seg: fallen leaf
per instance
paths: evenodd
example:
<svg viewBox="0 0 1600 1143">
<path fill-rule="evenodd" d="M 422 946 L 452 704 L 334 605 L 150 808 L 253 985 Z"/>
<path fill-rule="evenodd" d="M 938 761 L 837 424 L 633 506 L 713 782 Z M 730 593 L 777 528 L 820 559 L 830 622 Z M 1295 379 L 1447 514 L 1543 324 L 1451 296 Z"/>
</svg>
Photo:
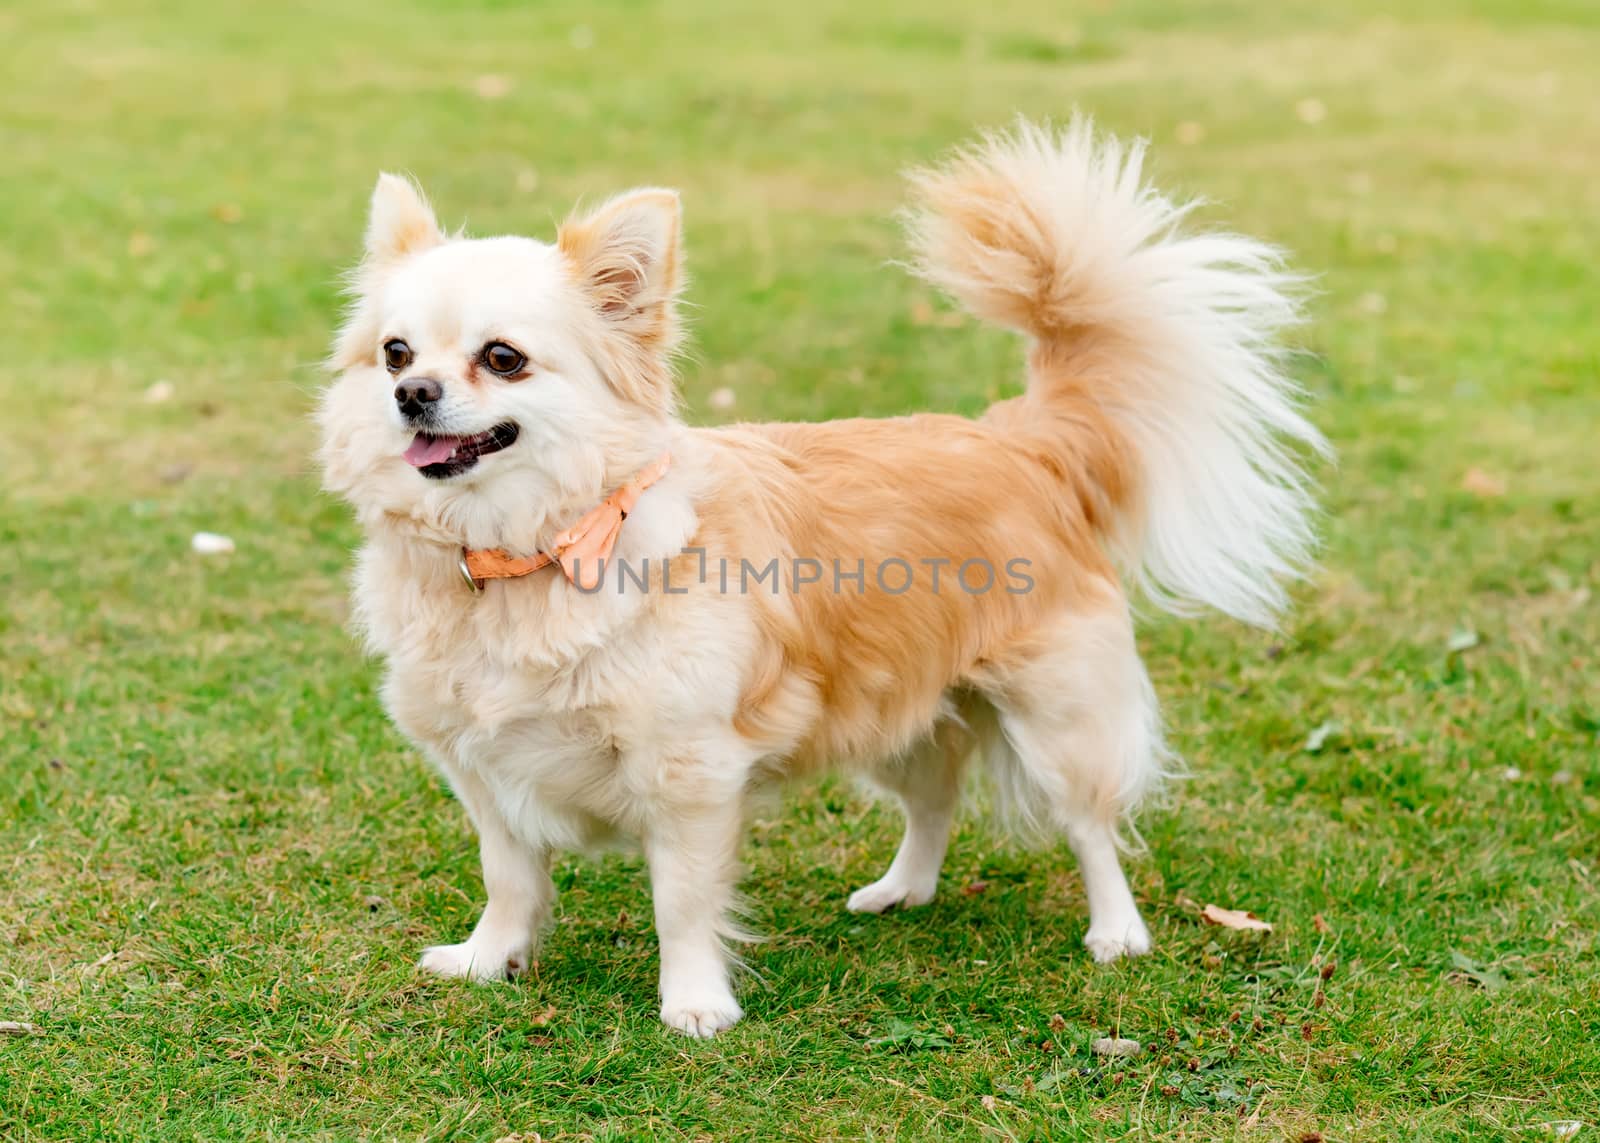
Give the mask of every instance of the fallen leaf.
<svg viewBox="0 0 1600 1143">
<path fill-rule="evenodd" d="M 1212 904 L 1208 904 L 1201 910 L 1200 917 L 1205 922 L 1236 930 L 1272 932 L 1272 925 L 1247 911 L 1223 908 Z"/>
<path fill-rule="evenodd" d="M 962 890 L 964 896 L 974 896 L 985 892 L 989 886 L 989 882 L 982 880 L 975 880 L 964 886 Z"/>
<path fill-rule="evenodd" d="M 1477 467 L 1471 467 L 1464 476 L 1460 485 L 1464 490 L 1483 498 L 1499 497 L 1506 493 L 1507 487 L 1505 480 Z"/>
<path fill-rule="evenodd" d="M 1132 1057 L 1141 1054 L 1143 1047 L 1139 1041 L 1126 1038 L 1108 1038 L 1097 1039 L 1091 1043 L 1091 1051 L 1094 1055 L 1109 1057 Z"/>
<path fill-rule="evenodd" d="M 540 1027 L 548 1025 L 559 1014 L 556 1006 L 552 1004 L 543 1011 L 534 1016 L 529 1021 L 530 1025 L 536 1027 Z"/>
<path fill-rule="evenodd" d="M 1342 728 L 1338 722 L 1329 720 L 1320 724 L 1309 733 L 1304 744 L 1305 752 L 1315 754 L 1322 751 L 1330 738 L 1340 732 Z"/>
<path fill-rule="evenodd" d="M 26 1022 L 14 1021 L 0 1021 L 0 1035 L 33 1035 L 37 1030 L 35 1025 Z"/>
<path fill-rule="evenodd" d="M 474 81 L 473 89 L 479 98 L 486 100 L 497 100 L 505 97 L 512 89 L 512 81 L 505 76 L 497 74 L 485 74 L 480 76 Z"/>
<path fill-rule="evenodd" d="M 890 1021 L 889 1027 L 885 1035 L 868 1041 L 868 1046 L 896 1048 L 905 1051 L 954 1048 L 953 1040 L 943 1035 L 924 1031 L 907 1021 L 897 1018 Z"/>
<path fill-rule="evenodd" d="M 1502 974 L 1491 967 L 1481 966 L 1460 951 L 1452 950 L 1451 957 L 1455 972 L 1450 975 L 1471 981 L 1488 992 L 1496 992 L 1504 988 L 1507 982 Z"/>
<path fill-rule="evenodd" d="M 1331 927 L 1322 914 L 1318 913 L 1313 916 L 1313 926 L 1316 932 L 1321 933 L 1327 933 L 1331 931 Z"/>
<path fill-rule="evenodd" d="M 1049 1026 L 1051 1030 L 1058 1033 L 1066 1029 L 1067 1023 L 1064 1017 L 1058 1013 L 1051 1016 L 1049 1022 Z"/>
<path fill-rule="evenodd" d="M 211 555 L 231 553 L 235 551 L 235 543 L 231 538 L 224 535 L 207 532 L 196 532 L 191 539 L 191 548 L 195 553 L 203 555 Z"/>
<path fill-rule="evenodd" d="M 1321 100 L 1314 98 L 1306 98 L 1297 102 L 1295 106 L 1295 113 L 1302 122 L 1311 125 L 1320 124 L 1326 117 L 1326 108 Z"/>
</svg>

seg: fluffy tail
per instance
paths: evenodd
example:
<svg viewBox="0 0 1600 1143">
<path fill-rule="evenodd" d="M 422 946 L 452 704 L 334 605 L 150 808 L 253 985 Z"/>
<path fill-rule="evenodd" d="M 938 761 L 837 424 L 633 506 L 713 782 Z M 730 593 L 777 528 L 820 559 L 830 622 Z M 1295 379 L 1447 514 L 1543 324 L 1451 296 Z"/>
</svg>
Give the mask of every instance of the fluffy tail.
<svg viewBox="0 0 1600 1143">
<path fill-rule="evenodd" d="M 980 317 L 1019 331 L 1034 340 L 1028 393 L 1112 428 L 1109 446 L 1133 457 L 1130 486 L 1099 490 L 1117 504 L 1102 537 L 1121 568 L 1163 609 L 1186 614 L 1205 604 L 1246 622 L 1270 626 L 1286 603 L 1284 581 L 1298 576 L 1315 546 L 1312 500 L 1299 456 L 1329 450 L 1324 438 L 1299 413 L 1300 390 L 1286 374 L 1278 333 L 1298 320 L 1295 277 L 1284 272 L 1279 251 L 1246 237 L 1179 231 L 1194 203 L 1177 204 L 1141 181 L 1143 147 L 1096 135 L 1089 120 L 1077 117 L 1064 131 L 1021 122 L 1012 132 L 985 138 L 942 164 L 911 175 L 919 202 L 909 218 L 917 271 Z"/>
</svg>

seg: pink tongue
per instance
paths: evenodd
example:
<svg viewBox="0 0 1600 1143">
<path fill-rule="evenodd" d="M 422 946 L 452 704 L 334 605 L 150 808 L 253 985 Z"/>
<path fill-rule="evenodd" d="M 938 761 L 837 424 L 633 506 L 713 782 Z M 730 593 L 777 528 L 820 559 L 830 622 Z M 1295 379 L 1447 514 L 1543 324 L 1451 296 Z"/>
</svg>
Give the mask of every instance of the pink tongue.
<svg viewBox="0 0 1600 1143">
<path fill-rule="evenodd" d="M 423 467 L 447 461 L 453 456 L 458 442 L 456 438 L 448 437 L 429 437 L 419 432 L 404 454 L 404 459 L 414 467 Z"/>
</svg>

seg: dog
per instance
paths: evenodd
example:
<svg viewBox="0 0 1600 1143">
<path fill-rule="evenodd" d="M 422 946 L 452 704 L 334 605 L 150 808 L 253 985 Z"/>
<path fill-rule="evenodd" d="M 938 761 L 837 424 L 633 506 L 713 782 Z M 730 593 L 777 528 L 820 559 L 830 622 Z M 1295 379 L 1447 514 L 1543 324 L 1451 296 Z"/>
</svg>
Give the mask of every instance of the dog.
<svg viewBox="0 0 1600 1143">
<path fill-rule="evenodd" d="M 679 1033 L 710 1038 L 742 1017 L 730 976 L 741 832 L 751 797 L 779 781 L 831 768 L 865 777 L 903 804 L 905 836 L 883 877 L 849 895 L 847 909 L 872 914 L 932 900 L 969 761 L 982 760 L 1001 819 L 1015 835 L 1067 839 L 1081 866 L 1089 916 L 1085 946 L 1098 962 L 1147 952 L 1152 941 L 1119 862 L 1124 823 L 1171 767 L 1155 695 L 1135 645 L 1133 600 L 1182 614 L 1205 608 L 1270 627 L 1316 546 L 1308 461 L 1327 448 L 1286 369 L 1281 333 L 1299 319 L 1299 283 L 1272 246 L 1186 227 L 1188 210 L 1143 181 L 1142 144 L 1124 145 L 1078 117 L 1063 128 L 1020 121 L 910 175 L 912 269 L 976 316 L 1024 335 L 1026 391 L 973 418 L 928 414 L 819 423 L 689 427 L 680 415 L 674 381 L 683 272 L 679 195 L 663 188 L 634 189 L 560 225 L 556 240 L 448 236 L 413 182 L 381 175 L 319 413 L 324 484 L 352 504 L 365 538 L 353 571 L 354 622 L 387 667 L 381 695 L 392 718 L 444 774 L 477 831 L 488 904 L 467 940 L 424 950 L 426 972 L 489 982 L 525 971 L 553 909 L 552 853 L 632 840 L 643 847 L 658 934 L 660 1018 Z"/>
</svg>

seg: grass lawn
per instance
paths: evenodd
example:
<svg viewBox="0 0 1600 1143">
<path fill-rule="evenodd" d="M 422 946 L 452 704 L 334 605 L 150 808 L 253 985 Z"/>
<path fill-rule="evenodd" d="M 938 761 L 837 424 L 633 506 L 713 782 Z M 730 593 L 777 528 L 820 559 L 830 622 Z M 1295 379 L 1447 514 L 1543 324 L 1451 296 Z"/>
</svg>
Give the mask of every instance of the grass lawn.
<svg viewBox="0 0 1600 1143">
<path fill-rule="evenodd" d="M 0 105 L 0 394 L 6 414 L 0 538 L 0 1017 L 35 1029 L 0 1037 L 0 1138 L 582 1138 L 1497 1138 L 1566 1119 L 1600 1132 L 1600 542 L 1600 332 L 1600 9 L 1583 0 L 1386 3 L 827 1 L 740 15 L 717 3 L 162 4 L 77 0 L 0 6 L 7 77 Z M 1015 113 L 1064 116 L 1076 103 L 1119 132 L 1150 135 L 1157 178 L 1221 204 L 1210 215 L 1287 246 L 1320 283 L 1298 368 L 1342 459 L 1326 471 L 1326 560 L 1279 637 L 1217 621 L 1148 623 L 1142 643 L 1191 776 L 1141 822 L 1150 850 L 1130 867 L 1158 949 L 1135 963 L 1097 969 L 1080 946 L 1087 912 L 1067 848 L 1028 854 L 963 825 L 933 907 L 877 919 L 847 915 L 846 892 L 879 874 L 898 838 L 898 816 L 840 785 L 795 789 L 747 847 L 756 928 L 743 1024 L 714 1042 L 688 1042 L 659 1027 L 646 882 L 637 858 L 565 859 L 559 920 L 532 978 L 491 988 L 422 979 L 412 966 L 423 944 L 463 939 L 481 901 L 475 845 L 461 810 L 380 713 L 375 674 L 343 627 L 352 522 L 318 487 L 308 412 L 377 169 L 414 171 L 450 223 L 547 235 L 572 202 L 648 181 L 684 190 L 697 332 L 683 387 L 697 421 L 977 409 L 1020 379 L 1017 343 L 962 319 L 895 268 L 898 169 Z M 1251 909 L 1275 924 L 1265 937 L 1202 926 L 1203 903 Z M 1088 1049 L 1106 1034 L 1142 1040 L 1142 1056 L 1107 1062 Z M 199 529 L 232 535 L 237 553 L 202 559 L 188 549 Z"/>
</svg>

